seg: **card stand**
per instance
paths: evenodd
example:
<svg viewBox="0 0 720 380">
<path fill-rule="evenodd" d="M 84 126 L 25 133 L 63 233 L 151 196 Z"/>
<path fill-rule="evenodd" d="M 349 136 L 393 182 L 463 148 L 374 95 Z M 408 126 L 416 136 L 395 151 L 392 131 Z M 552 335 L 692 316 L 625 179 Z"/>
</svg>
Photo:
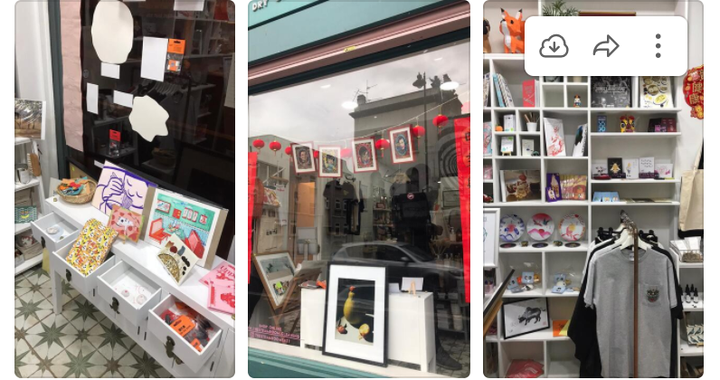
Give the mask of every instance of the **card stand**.
<svg viewBox="0 0 720 380">
<path fill-rule="evenodd" d="M 212 356 L 220 345 L 223 332 L 224 331 L 210 321 L 212 327 L 216 332 L 215 336 L 211 339 L 209 343 L 203 348 L 202 352 L 198 352 L 194 347 L 160 318 L 161 314 L 175 304 L 177 300 L 174 296 L 168 295 L 154 308 L 150 312 L 148 318 L 148 329 L 161 344 L 165 347 L 166 355 L 173 355 L 180 359 L 186 367 L 194 373 L 199 372 Z M 148 340 L 153 339 L 148 336 Z"/>
<path fill-rule="evenodd" d="M 128 320 L 135 326 L 141 326 L 148 318 L 149 309 L 157 305 L 161 299 L 161 288 L 141 273 L 125 262 L 119 261 L 118 263 L 98 278 L 98 292 L 101 298 L 110 305 L 111 312 L 107 315 L 113 320 L 116 321 L 123 318 Z M 146 296 L 145 302 L 139 305 L 130 301 L 137 296 L 132 288 L 138 286 L 147 289 L 150 295 Z M 115 290 L 119 286 L 128 288 L 128 292 L 127 296 L 123 295 L 121 290 Z"/>
<path fill-rule="evenodd" d="M 80 229 L 69 223 L 59 216 L 54 213 L 51 213 L 31 223 L 32 233 L 36 240 L 40 241 L 49 252 L 53 252 L 56 251 L 68 242 L 73 242 L 77 239 Z M 47 233 L 47 229 L 50 227 L 54 227 L 58 228 L 58 232 L 54 234 Z"/>
<path fill-rule="evenodd" d="M 115 262 L 115 256 L 109 253 L 104 262 L 94 271 L 87 276 L 85 276 L 65 261 L 70 252 L 70 250 L 75 241 L 70 241 L 65 246 L 56 251 L 53 251 L 50 255 L 50 262 L 51 268 L 56 271 L 61 278 L 68 282 L 81 294 L 86 298 L 91 299 L 95 299 L 95 292 L 98 277 L 114 266 Z"/>
</svg>

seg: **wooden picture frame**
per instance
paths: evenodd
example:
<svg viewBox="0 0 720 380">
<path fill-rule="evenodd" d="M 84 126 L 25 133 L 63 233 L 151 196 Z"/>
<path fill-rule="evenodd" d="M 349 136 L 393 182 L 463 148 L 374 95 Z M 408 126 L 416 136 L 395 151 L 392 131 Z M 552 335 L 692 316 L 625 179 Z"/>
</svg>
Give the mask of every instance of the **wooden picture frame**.
<svg viewBox="0 0 720 380">
<path fill-rule="evenodd" d="M 323 355 L 331 356 L 368 364 L 386 367 L 388 359 L 388 331 L 389 301 L 387 271 L 386 266 L 330 263 L 328 267 L 322 350 Z M 351 307 L 347 304 L 352 300 Z"/>
<path fill-rule="evenodd" d="M 319 155 L 318 160 L 318 176 L 322 178 L 340 178 L 342 174 L 341 146 L 321 145 L 318 148 Z"/>
<path fill-rule="evenodd" d="M 505 300 L 502 306 L 503 336 L 504 339 L 510 339 L 516 337 L 551 328 L 552 324 L 549 317 L 549 303 L 546 297 L 535 298 L 514 300 Z"/>
<path fill-rule="evenodd" d="M 375 140 L 371 136 L 370 138 L 365 138 L 357 139 L 352 142 L 353 149 L 352 150 L 353 165 L 356 173 L 374 172 L 378 170 L 378 165 L 375 147 Z"/>
<path fill-rule="evenodd" d="M 407 125 L 391 129 L 388 131 L 391 149 L 391 159 L 393 164 L 411 163 L 415 161 L 413 142 L 410 126 Z"/>
<path fill-rule="evenodd" d="M 262 283 L 271 306 L 275 310 L 281 307 L 285 301 L 285 297 L 289 295 L 289 288 L 295 276 L 295 265 L 288 251 L 281 252 L 273 252 L 258 254 L 253 254 L 252 261 L 255 268 Z"/>
<path fill-rule="evenodd" d="M 294 165 L 296 173 L 299 174 L 312 173 L 316 171 L 314 155 L 313 154 L 313 144 L 310 142 L 303 143 L 297 143 L 291 144 L 291 148 L 292 152 Z"/>
</svg>

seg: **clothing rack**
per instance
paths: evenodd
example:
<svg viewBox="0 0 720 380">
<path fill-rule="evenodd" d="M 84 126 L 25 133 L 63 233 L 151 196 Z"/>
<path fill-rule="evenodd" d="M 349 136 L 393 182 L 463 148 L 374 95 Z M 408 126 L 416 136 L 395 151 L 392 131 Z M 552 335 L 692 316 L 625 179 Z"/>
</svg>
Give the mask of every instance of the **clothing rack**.
<svg viewBox="0 0 720 380">
<path fill-rule="evenodd" d="M 621 210 L 620 217 L 621 221 L 625 226 L 625 228 L 629 229 L 633 235 L 634 281 L 634 310 L 633 317 L 634 315 L 633 346 L 633 377 L 638 378 L 638 297 L 638 285 L 639 263 L 638 256 L 639 252 L 638 229 L 636 224 L 629 216 L 625 210 Z"/>
</svg>

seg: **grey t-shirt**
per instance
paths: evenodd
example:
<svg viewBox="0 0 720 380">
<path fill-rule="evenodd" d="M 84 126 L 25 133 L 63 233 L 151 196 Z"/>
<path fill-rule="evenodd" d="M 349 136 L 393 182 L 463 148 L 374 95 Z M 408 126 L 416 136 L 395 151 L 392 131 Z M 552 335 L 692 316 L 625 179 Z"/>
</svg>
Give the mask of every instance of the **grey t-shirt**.
<svg viewBox="0 0 720 380">
<path fill-rule="evenodd" d="M 592 279 L 589 275 L 586 291 L 586 303 L 597 309 L 597 335 L 602 365 L 602 377 L 633 377 L 633 271 L 632 250 L 621 250 L 617 248 L 593 260 Z M 638 307 L 639 377 L 666 377 L 669 372 L 672 336 L 671 326 L 668 322 L 672 308 L 676 306 L 676 300 L 672 264 L 666 256 L 658 252 L 640 250 L 639 255 L 639 298 Z"/>
</svg>

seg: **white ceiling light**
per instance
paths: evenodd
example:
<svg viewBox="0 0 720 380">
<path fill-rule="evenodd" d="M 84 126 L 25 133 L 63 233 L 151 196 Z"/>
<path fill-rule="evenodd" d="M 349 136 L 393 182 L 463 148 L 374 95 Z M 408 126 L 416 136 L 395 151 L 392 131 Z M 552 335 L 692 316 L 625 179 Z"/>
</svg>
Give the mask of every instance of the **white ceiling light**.
<svg viewBox="0 0 720 380">
<path fill-rule="evenodd" d="M 358 106 L 357 102 L 353 101 L 347 101 L 343 103 L 342 102 L 342 107 L 349 110 L 353 110 L 358 107 Z"/>
<path fill-rule="evenodd" d="M 443 82 L 440 86 L 441 90 L 445 91 L 449 91 L 457 89 L 459 87 L 459 83 L 451 80 L 449 76 L 446 73 L 443 77 Z"/>
<path fill-rule="evenodd" d="M 323 85 L 319 88 L 323 89 L 326 89 L 331 87 L 331 84 L 325 84 L 327 85 Z"/>
<path fill-rule="evenodd" d="M 437 57 L 439 58 L 435 58 L 434 61 L 440 61 L 444 58 L 442 57 Z"/>
</svg>

